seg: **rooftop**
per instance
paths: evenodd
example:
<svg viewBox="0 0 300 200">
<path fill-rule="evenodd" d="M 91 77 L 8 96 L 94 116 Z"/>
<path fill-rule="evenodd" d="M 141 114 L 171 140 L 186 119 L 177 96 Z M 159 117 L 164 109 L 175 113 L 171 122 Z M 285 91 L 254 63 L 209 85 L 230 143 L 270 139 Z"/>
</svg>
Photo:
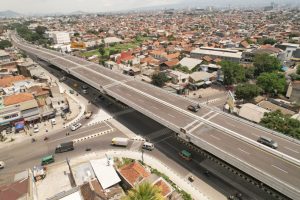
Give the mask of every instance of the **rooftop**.
<svg viewBox="0 0 300 200">
<path fill-rule="evenodd" d="M 7 106 L 17 104 L 22 102 L 29 101 L 34 99 L 33 95 L 30 93 L 21 93 L 17 94 L 9 96 L 4 97 L 4 105 Z"/>
<path fill-rule="evenodd" d="M 13 83 L 16 82 L 28 79 L 22 75 L 17 75 L 19 76 L 10 76 L 4 77 L 0 79 L 0 87 L 8 87 L 12 86 Z"/>
</svg>

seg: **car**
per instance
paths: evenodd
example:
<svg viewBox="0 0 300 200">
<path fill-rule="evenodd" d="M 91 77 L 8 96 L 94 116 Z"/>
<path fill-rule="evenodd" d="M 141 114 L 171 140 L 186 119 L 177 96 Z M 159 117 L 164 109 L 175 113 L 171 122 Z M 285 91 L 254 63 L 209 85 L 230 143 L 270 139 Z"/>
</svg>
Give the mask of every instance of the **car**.
<svg viewBox="0 0 300 200">
<path fill-rule="evenodd" d="M 154 144 L 153 144 L 149 142 L 144 142 L 144 145 L 143 143 L 142 148 L 150 151 L 154 150 Z"/>
<path fill-rule="evenodd" d="M 81 123 L 75 123 L 77 124 L 73 124 L 70 129 L 73 131 L 74 131 L 80 128 L 82 125 Z"/>
<path fill-rule="evenodd" d="M 75 93 L 74 90 L 69 90 L 70 94 L 74 94 Z"/>
<path fill-rule="evenodd" d="M 260 136 L 257 141 L 258 142 L 265 145 L 270 147 L 274 149 L 277 149 L 278 147 L 278 143 L 273 140 L 270 138 L 264 136 Z"/>
<path fill-rule="evenodd" d="M 37 124 L 35 124 L 33 128 L 33 132 L 36 133 L 40 132 L 39 131 L 39 128 Z"/>
<path fill-rule="evenodd" d="M 198 105 L 190 105 L 186 108 L 189 110 L 194 112 L 198 112 L 200 108 L 200 106 Z"/>
<path fill-rule="evenodd" d="M 83 94 L 87 94 L 88 93 L 87 89 L 83 89 L 82 92 Z"/>
<path fill-rule="evenodd" d="M 86 85 L 82 85 L 81 88 L 86 90 L 87 88 L 88 90 L 88 86 Z"/>
<path fill-rule="evenodd" d="M 192 160 L 192 155 L 189 151 L 185 150 L 181 150 L 183 151 L 179 152 L 180 157 L 181 157 L 186 160 L 188 161 Z"/>
<path fill-rule="evenodd" d="M 2 169 L 6 166 L 5 165 L 4 161 L 0 161 L 0 169 Z"/>
</svg>

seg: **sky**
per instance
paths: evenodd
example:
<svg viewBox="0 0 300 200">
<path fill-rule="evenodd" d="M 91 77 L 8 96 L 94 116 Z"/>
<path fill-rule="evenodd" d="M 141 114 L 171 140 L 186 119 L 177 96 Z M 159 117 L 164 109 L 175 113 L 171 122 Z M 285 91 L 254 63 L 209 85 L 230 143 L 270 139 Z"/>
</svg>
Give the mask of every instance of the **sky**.
<svg viewBox="0 0 300 200">
<path fill-rule="evenodd" d="M 251 2 L 252 5 L 256 3 L 268 3 L 272 1 L 272 0 L 250 0 L 252 1 L 244 0 L 0 0 L 0 11 L 8 10 L 12 10 L 17 12 L 26 14 L 41 13 L 64 13 L 76 11 L 95 12 L 105 12 L 125 10 L 133 9 L 137 8 L 146 7 L 161 6 L 162 8 L 167 5 L 180 4 L 188 6 L 192 6 L 193 4 L 204 5 L 221 5 L 242 5 Z M 300 0 L 274 0 L 274 2 L 284 3 L 288 2 L 289 3 L 297 2 Z"/>
</svg>

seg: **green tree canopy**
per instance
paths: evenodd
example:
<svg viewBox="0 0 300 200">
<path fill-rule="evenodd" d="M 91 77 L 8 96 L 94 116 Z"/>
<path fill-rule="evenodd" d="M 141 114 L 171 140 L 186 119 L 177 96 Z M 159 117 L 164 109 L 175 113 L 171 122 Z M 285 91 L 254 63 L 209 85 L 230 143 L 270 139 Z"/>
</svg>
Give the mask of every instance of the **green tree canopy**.
<svg viewBox="0 0 300 200">
<path fill-rule="evenodd" d="M 268 38 L 264 39 L 259 39 L 258 42 L 260 44 L 266 45 L 267 44 L 274 45 L 277 41 L 275 39 L 271 38 Z"/>
<path fill-rule="evenodd" d="M 80 35 L 80 33 L 76 32 L 74 34 L 75 37 L 79 37 Z"/>
<path fill-rule="evenodd" d="M 224 84 L 226 85 L 230 85 L 239 83 L 245 81 L 245 71 L 243 67 L 239 64 L 234 62 L 223 61 L 220 63 L 222 68 L 221 68 L 224 75 Z"/>
<path fill-rule="evenodd" d="M 0 49 L 4 49 L 12 46 L 11 42 L 7 40 L 0 40 Z"/>
<path fill-rule="evenodd" d="M 168 78 L 166 74 L 162 72 L 161 72 L 157 74 L 154 74 L 152 77 L 152 84 L 157 86 L 159 87 L 163 87 L 168 80 Z"/>
<path fill-rule="evenodd" d="M 160 188 L 147 182 L 145 182 L 132 189 L 128 192 L 127 196 L 122 199 L 124 200 L 164 200 L 164 197 L 162 196 Z"/>
<path fill-rule="evenodd" d="M 266 112 L 260 123 L 264 126 L 273 130 L 280 132 L 284 134 L 295 138 L 300 139 L 300 122 L 299 120 L 290 118 L 290 116 L 282 114 L 279 110 L 278 111 L 267 113 Z"/>
<path fill-rule="evenodd" d="M 275 72 L 271 73 L 262 73 L 257 79 L 257 85 L 261 87 L 266 93 L 273 94 L 283 93 L 285 90 L 286 84 L 286 80 L 283 74 L 277 73 L 278 72 Z"/>
<path fill-rule="evenodd" d="M 297 67 L 296 74 L 300 75 L 300 63 Z"/>
<path fill-rule="evenodd" d="M 254 79 L 255 69 L 254 67 L 249 67 L 245 69 L 245 75 L 246 79 Z"/>
<path fill-rule="evenodd" d="M 265 53 L 261 54 L 256 54 L 254 60 L 255 74 L 258 75 L 264 72 L 271 72 L 280 70 L 281 65 L 279 59 L 278 59 L 275 57 Z"/>
<path fill-rule="evenodd" d="M 238 99 L 250 100 L 259 95 L 262 91 L 262 89 L 256 85 L 252 84 L 244 83 L 246 84 L 241 84 L 236 87 L 236 89 L 235 94 Z"/>
<path fill-rule="evenodd" d="M 46 27 L 42 26 L 38 26 L 35 28 L 35 32 L 40 35 L 46 34 L 45 33 L 47 29 Z"/>
</svg>

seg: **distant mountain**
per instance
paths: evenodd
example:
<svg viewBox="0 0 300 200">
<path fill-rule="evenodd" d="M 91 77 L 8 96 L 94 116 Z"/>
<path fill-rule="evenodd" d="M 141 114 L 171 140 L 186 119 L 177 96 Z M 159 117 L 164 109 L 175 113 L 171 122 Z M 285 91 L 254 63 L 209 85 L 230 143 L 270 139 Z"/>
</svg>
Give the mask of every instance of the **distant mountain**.
<svg viewBox="0 0 300 200">
<path fill-rule="evenodd" d="M 67 14 L 70 15 L 81 15 L 90 14 L 88 12 L 80 11 L 75 11 Z"/>
<path fill-rule="evenodd" d="M 9 10 L 5 10 L 7 11 L 0 11 L 0 17 L 4 18 L 5 17 L 10 18 L 22 16 L 22 14 Z"/>
</svg>

